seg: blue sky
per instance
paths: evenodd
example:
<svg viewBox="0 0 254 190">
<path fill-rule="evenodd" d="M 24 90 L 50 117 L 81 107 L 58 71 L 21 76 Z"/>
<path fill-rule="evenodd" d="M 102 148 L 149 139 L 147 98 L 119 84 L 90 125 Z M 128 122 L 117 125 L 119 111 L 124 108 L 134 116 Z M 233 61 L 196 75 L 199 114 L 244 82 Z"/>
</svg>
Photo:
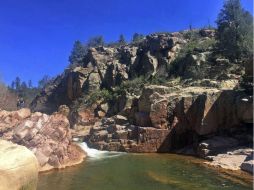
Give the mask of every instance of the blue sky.
<svg viewBox="0 0 254 190">
<path fill-rule="evenodd" d="M 35 85 L 39 79 L 46 74 L 53 76 L 61 73 L 68 64 L 68 58 L 74 41 L 79 39 L 84 42 L 91 37 L 97 35 L 103 35 L 106 41 L 116 41 L 121 33 L 129 40 L 134 32 L 148 34 L 153 32 L 176 31 L 188 28 L 191 23 L 193 27 L 202 27 L 209 23 L 214 24 L 217 15 L 223 4 L 223 0 L 7 0 L 0 0 L 0 76 L 2 80 L 8 84 L 18 76 L 27 82 L 30 78 Z M 242 0 L 243 7 L 253 13 L 253 0 Z"/>
</svg>

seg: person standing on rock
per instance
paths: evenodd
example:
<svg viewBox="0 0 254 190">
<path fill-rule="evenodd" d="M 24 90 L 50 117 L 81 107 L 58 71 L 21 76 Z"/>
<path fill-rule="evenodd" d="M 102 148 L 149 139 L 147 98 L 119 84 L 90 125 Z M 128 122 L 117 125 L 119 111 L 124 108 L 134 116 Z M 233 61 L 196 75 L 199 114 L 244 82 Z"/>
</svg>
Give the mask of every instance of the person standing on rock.
<svg viewBox="0 0 254 190">
<path fill-rule="evenodd" d="M 25 107 L 25 103 L 23 98 L 18 98 L 17 103 L 17 109 L 21 109 Z"/>
<path fill-rule="evenodd" d="M 17 108 L 19 111 L 20 107 L 20 99 L 18 97 L 17 102 Z"/>
</svg>

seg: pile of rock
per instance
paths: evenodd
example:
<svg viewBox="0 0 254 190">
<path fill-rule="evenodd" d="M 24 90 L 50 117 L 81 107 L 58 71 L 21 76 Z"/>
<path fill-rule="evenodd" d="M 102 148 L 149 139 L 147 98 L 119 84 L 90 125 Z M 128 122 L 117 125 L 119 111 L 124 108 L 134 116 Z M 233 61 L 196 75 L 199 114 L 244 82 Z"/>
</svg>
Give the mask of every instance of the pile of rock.
<svg viewBox="0 0 254 190">
<path fill-rule="evenodd" d="M 32 114 L 29 109 L 22 109 L 17 111 L 9 112 L 1 110 L 0 113 L 0 134 L 1 138 L 25 146 L 33 152 L 38 160 L 40 168 L 38 169 L 41 171 L 49 170 L 55 168 L 62 168 L 73 165 L 77 164 L 83 161 L 85 154 L 78 146 L 72 143 L 69 121 L 65 115 L 63 115 L 63 111 L 57 112 L 49 116 L 38 112 Z"/>
</svg>

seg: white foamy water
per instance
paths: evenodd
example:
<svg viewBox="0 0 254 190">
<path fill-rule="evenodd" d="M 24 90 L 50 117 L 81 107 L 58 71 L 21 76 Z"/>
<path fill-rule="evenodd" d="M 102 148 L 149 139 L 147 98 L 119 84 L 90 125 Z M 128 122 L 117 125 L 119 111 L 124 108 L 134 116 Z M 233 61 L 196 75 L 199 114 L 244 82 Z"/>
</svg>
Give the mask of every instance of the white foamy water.
<svg viewBox="0 0 254 190">
<path fill-rule="evenodd" d="M 83 142 L 78 145 L 86 152 L 88 158 L 93 159 L 98 159 L 109 158 L 119 156 L 123 154 L 124 154 L 124 153 L 112 151 L 103 151 L 91 148 L 88 147 L 87 143 Z"/>
</svg>

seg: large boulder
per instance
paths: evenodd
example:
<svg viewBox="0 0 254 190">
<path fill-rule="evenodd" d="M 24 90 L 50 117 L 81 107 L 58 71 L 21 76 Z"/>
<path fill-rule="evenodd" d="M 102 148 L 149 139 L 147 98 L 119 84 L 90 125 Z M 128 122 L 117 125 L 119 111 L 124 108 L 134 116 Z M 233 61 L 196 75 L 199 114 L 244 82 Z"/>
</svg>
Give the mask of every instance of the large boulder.
<svg viewBox="0 0 254 190">
<path fill-rule="evenodd" d="M 37 160 L 33 152 L 26 148 L 26 147 L 11 143 L 11 142 L 0 140 L 0 190 L 18 190 L 23 189 L 36 190 L 37 186 L 38 174 L 39 168 Z"/>
<path fill-rule="evenodd" d="M 39 170 L 42 171 L 49 170 L 55 168 L 62 168 L 80 163 L 85 156 L 83 151 L 76 145 L 72 143 L 72 139 L 69 122 L 66 116 L 61 113 L 55 113 L 50 116 L 42 113 L 36 112 L 29 117 L 21 119 L 13 125 L 10 121 L 10 126 L 9 130 L 1 133 L 2 138 L 25 146 L 31 150 L 35 155 L 39 163 Z M 0 124 L 6 119 L 0 117 Z M 9 117 L 8 114 L 13 114 L 13 112 L 5 113 L 7 118 Z"/>
</svg>

